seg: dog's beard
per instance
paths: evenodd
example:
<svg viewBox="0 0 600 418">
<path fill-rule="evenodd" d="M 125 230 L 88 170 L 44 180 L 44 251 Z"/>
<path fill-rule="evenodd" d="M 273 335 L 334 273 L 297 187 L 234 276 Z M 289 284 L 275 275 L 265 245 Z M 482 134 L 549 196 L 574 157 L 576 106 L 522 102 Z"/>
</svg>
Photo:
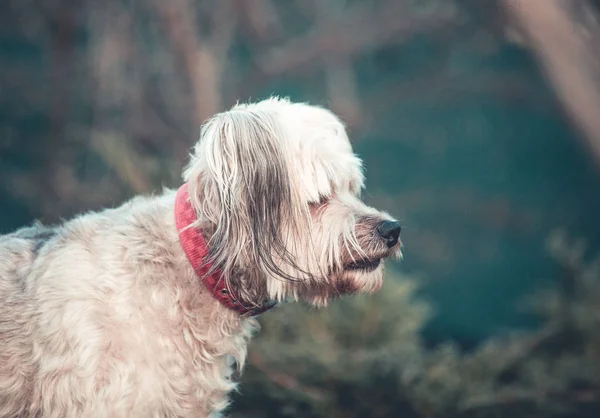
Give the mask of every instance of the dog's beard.
<svg viewBox="0 0 600 418">
<path fill-rule="evenodd" d="M 300 286 L 299 297 L 303 300 L 315 306 L 320 307 L 327 306 L 329 302 L 343 296 L 364 293 L 372 293 L 378 291 L 381 287 L 383 283 L 384 271 L 384 264 L 380 263 L 378 267 L 372 270 L 345 270 L 325 278 L 319 283 L 312 283 Z"/>
<path fill-rule="evenodd" d="M 300 245 L 300 248 L 310 248 L 312 255 L 304 253 L 295 253 L 299 265 L 305 266 L 305 271 L 314 272 L 309 275 L 298 275 L 298 280 L 286 281 L 273 277 L 268 278 L 267 285 L 273 296 L 280 300 L 288 298 L 305 301 L 316 306 L 326 306 L 329 301 L 345 295 L 376 292 L 381 288 L 383 281 L 385 260 L 391 257 L 401 258 L 401 245 L 400 241 L 390 249 L 376 232 L 377 225 L 387 217 L 371 209 L 369 215 L 356 219 L 352 216 L 339 216 L 344 209 L 339 205 L 330 209 L 334 217 L 332 224 L 320 225 L 319 221 L 327 220 L 327 215 L 317 220 L 317 225 L 314 229 L 312 244 Z"/>
</svg>

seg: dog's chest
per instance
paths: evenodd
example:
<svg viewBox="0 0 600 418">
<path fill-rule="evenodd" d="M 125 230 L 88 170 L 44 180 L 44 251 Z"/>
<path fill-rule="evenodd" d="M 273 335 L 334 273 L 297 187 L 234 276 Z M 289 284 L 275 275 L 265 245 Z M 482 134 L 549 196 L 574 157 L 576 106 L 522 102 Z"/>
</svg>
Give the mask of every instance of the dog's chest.
<svg viewBox="0 0 600 418">
<path fill-rule="evenodd" d="M 123 342 L 130 344 L 128 364 L 134 363 L 137 370 L 136 379 L 140 389 L 139 398 L 153 399 L 156 409 L 167 416 L 208 416 L 226 408 L 228 404 L 228 394 L 237 386 L 232 378 L 235 367 L 245 361 L 248 340 L 254 325 L 236 320 L 238 324 L 215 324 L 215 318 L 207 318 L 182 309 L 176 314 L 157 317 L 152 326 L 139 327 L 136 340 Z M 140 357 L 135 359 L 139 351 Z"/>
<path fill-rule="evenodd" d="M 87 301 L 83 311 L 71 298 L 60 305 L 62 321 L 55 329 L 47 329 L 42 344 L 37 344 L 40 351 L 40 371 L 36 378 L 34 407 L 53 412 L 59 405 L 68 405 L 70 416 L 121 417 L 210 417 L 227 407 L 229 392 L 236 387 L 232 379 L 234 363 L 243 364 L 246 354 L 247 343 L 256 325 L 255 319 L 243 320 L 230 315 L 221 316 L 211 311 L 206 313 L 195 304 L 182 303 L 175 292 L 152 292 L 154 296 L 139 304 L 134 294 L 123 288 L 119 293 L 108 294 L 102 303 Z M 66 317 L 75 319 L 71 324 L 63 322 Z M 57 317 L 59 312 L 48 312 L 52 317 Z"/>
</svg>

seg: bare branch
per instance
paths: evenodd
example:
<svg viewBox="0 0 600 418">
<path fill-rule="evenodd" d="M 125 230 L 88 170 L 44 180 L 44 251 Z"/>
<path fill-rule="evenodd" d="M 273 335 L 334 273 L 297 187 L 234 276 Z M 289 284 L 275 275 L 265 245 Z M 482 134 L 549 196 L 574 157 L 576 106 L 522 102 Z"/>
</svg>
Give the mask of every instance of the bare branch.
<svg viewBox="0 0 600 418">
<path fill-rule="evenodd" d="M 295 377 L 289 374 L 275 370 L 270 369 L 267 362 L 259 355 L 252 351 L 249 355 L 249 359 L 251 364 L 267 376 L 269 380 L 275 384 L 288 390 L 292 390 L 303 393 L 308 396 L 316 400 L 321 400 L 326 396 L 321 389 L 305 386 Z"/>
<path fill-rule="evenodd" d="M 259 42 L 263 43 L 274 39 L 278 39 L 285 34 L 284 28 L 282 23 L 274 6 L 270 0 L 234 0 L 237 7 L 241 12 L 240 16 L 250 31 L 252 36 L 258 39 Z"/>
<path fill-rule="evenodd" d="M 106 163 L 118 173 L 121 179 L 131 190 L 137 194 L 149 193 L 152 189 L 152 183 L 148 176 L 151 170 L 148 169 L 148 164 L 136 153 L 132 149 L 126 138 L 115 133 L 97 132 L 91 132 L 90 147 L 103 158 Z"/>
<path fill-rule="evenodd" d="M 351 58 L 341 57 L 337 60 L 329 56 L 324 56 L 323 60 L 325 72 L 325 80 L 327 92 L 332 110 L 340 115 L 345 122 L 352 126 L 360 124 L 362 114 L 356 78 Z M 344 6 L 345 0 L 318 0 L 313 2 L 316 12 L 317 25 L 325 26 L 344 10 Z"/>
<path fill-rule="evenodd" d="M 326 57 L 337 60 L 342 58 L 350 59 L 366 50 L 388 43 L 401 43 L 416 33 L 429 31 L 449 24 L 455 21 L 456 10 L 452 7 L 438 7 L 434 13 L 421 16 L 416 15 L 407 11 L 404 2 L 391 1 L 385 3 L 384 7 L 374 11 L 369 3 L 362 2 L 348 9 L 339 17 L 316 26 L 304 36 L 293 39 L 282 46 L 275 47 L 258 58 L 257 62 L 263 72 L 269 75 L 283 74 L 292 71 L 298 71 L 314 61 Z"/>
<path fill-rule="evenodd" d="M 220 90 L 223 67 L 226 56 L 232 41 L 236 21 L 230 17 L 231 7 L 231 2 L 227 0 L 219 1 L 214 12 L 213 19 L 216 30 L 206 39 L 199 39 L 199 26 L 195 18 L 195 11 L 189 0 L 174 0 L 170 1 L 156 0 L 156 6 L 161 16 L 172 44 L 175 48 L 183 62 L 193 90 L 194 109 L 192 116 L 195 125 L 199 125 L 204 120 L 222 109 L 222 98 Z"/>
<path fill-rule="evenodd" d="M 555 86 L 556 92 L 570 118 L 581 132 L 596 160 L 600 165 L 600 55 L 597 44 L 594 40 L 600 39 L 600 26 L 591 8 L 586 0 L 531 0 L 527 1 L 517 0 L 503 0 L 508 11 L 522 29 L 549 79 Z M 587 19 L 581 19 L 581 7 L 585 7 Z"/>
</svg>

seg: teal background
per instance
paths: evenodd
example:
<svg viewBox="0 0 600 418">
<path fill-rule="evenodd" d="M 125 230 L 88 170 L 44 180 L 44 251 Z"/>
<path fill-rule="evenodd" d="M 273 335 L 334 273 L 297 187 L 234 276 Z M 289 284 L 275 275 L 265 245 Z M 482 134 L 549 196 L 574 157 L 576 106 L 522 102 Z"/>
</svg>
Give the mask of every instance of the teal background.
<svg viewBox="0 0 600 418">
<path fill-rule="evenodd" d="M 468 347 L 507 328 L 535 327 L 536 320 L 514 308 L 520 299 L 545 284 L 552 283 L 561 272 L 545 251 L 545 240 L 552 231 L 562 228 L 589 241 L 590 257 L 598 247 L 600 234 L 600 172 L 569 122 L 529 51 L 508 41 L 499 30 L 493 6 L 458 1 L 463 18 L 462 23 L 438 32 L 416 34 L 402 43 L 377 46 L 358 55 L 353 61 L 359 95 L 364 101 L 368 121 L 359 128 L 349 127 L 356 153 L 364 159 L 367 177 L 366 200 L 399 216 L 404 222 L 405 261 L 393 268 L 422 277 L 422 295 L 433 302 L 437 314 L 423 331 L 431 345 L 451 338 Z M 44 173 L 60 164 L 71 164 L 84 183 L 92 178 L 119 183 L 118 174 L 89 149 L 85 130 L 95 122 L 85 82 L 91 69 L 81 55 L 90 48 L 92 40 L 82 19 L 76 17 L 71 33 L 72 50 L 64 55 L 69 73 L 56 73 L 52 43 L 63 26 L 50 22 L 41 36 L 30 36 L 31 28 L 23 22 L 23 11 L 10 1 L 0 5 L 0 229 L 4 233 L 39 219 L 52 223 L 80 212 L 118 204 L 135 192 L 124 186 L 89 203 L 82 188 L 71 202 L 60 202 L 60 214 L 41 209 L 53 205 L 53 194 L 15 193 L 16 177 L 44 189 L 43 181 L 54 181 Z M 223 107 L 242 100 L 276 94 L 327 105 L 322 71 L 317 68 L 264 77 L 262 83 L 241 85 L 225 80 Z M 228 55 L 240 72 L 251 71 L 251 59 L 257 50 L 240 34 Z M 192 146 L 198 127 L 164 117 L 185 144 Z M 177 169 L 154 184 L 177 185 Z M 161 153 L 161 149 L 144 148 L 144 152 L 158 160 L 172 158 Z M 293 30 L 300 33 L 312 22 L 299 20 Z M 117 131 L 122 122 L 118 107 L 112 110 Z M 162 146 L 168 147 L 170 137 L 158 132 Z M 173 160 L 172 164 L 179 169 L 185 160 Z M 58 116 L 55 109 L 63 103 L 65 109 Z M 90 185 L 89 194 L 99 193 Z M 142 17 L 138 32 L 144 31 Z"/>
</svg>

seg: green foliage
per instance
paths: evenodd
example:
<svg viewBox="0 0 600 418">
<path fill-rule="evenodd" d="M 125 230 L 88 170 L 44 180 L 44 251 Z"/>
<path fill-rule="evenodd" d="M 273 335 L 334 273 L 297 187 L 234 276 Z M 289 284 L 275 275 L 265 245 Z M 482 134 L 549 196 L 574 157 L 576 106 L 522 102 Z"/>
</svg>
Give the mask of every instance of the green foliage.
<svg viewBox="0 0 600 418">
<path fill-rule="evenodd" d="M 570 244 L 563 234 L 554 234 L 549 241 L 549 251 L 566 272 L 557 287 L 536 293 L 527 304 L 545 320 L 544 326 L 532 333 L 513 333 L 490 339 L 473 352 L 465 353 L 451 343 L 432 349 L 425 348 L 419 332 L 432 313 L 431 306 L 414 297 L 418 280 L 389 272 L 383 289 L 375 295 L 342 298 L 323 310 L 313 310 L 301 304 L 287 305 L 261 318 L 263 329 L 250 348 L 250 364 L 242 380 L 241 393 L 236 400 L 232 417 L 287 416 L 322 417 L 506 417 L 580 417 L 600 405 L 600 262 L 585 263 L 581 244 Z"/>
<path fill-rule="evenodd" d="M 250 366 L 242 379 L 241 398 L 236 400 L 236 407 L 242 417 L 252 416 L 248 409 L 256 405 L 256 400 L 246 403 L 247 398 L 262 396 L 274 409 L 269 416 L 297 416 L 300 410 L 304 416 L 326 417 L 343 416 L 387 416 L 396 407 L 408 405 L 398 390 L 396 377 L 399 363 L 407 365 L 420 356 L 422 349 L 419 331 L 431 313 L 427 304 L 414 299 L 415 281 L 390 272 L 381 291 L 373 295 L 341 298 L 325 309 L 316 310 L 301 304 L 287 305 L 261 318 L 262 332 L 250 346 Z M 269 381 L 263 391 L 257 391 L 255 385 L 265 378 Z M 382 403 L 373 411 L 373 401 L 382 398 Z M 399 398 L 390 403 L 392 397 Z"/>
</svg>

